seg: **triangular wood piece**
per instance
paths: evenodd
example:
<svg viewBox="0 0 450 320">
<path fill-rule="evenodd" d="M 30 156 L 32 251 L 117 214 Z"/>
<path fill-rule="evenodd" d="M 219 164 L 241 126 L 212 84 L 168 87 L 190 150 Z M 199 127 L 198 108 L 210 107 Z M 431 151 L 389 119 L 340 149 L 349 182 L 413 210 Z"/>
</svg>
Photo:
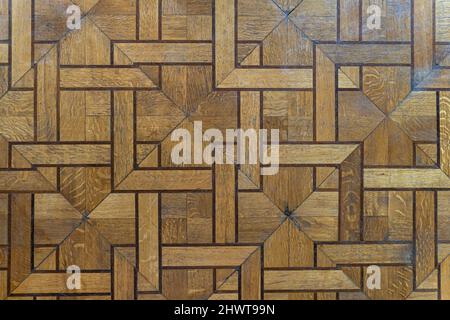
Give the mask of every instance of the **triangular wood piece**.
<svg viewBox="0 0 450 320">
<path fill-rule="evenodd" d="M 331 190 L 329 189 L 337 190 L 339 187 L 339 170 L 334 168 L 322 167 L 318 167 L 320 168 L 316 168 L 316 188 L 319 190 Z"/>
<path fill-rule="evenodd" d="M 407 266 L 381 266 L 381 289 L 377 290 L 372 290 L 367 288 L 367 282 L 362 283 L 365 285 L 364 292 L 370 299 L 377 300 L 404 300 L 408 298 L 413 290 L 413 271 L 411 267 Z M 364 279 L 367 279 L 367 269 L 363 267 L 364 273 Z"/>
<path fill-rule="evenodd" d="M 136 39 L 137 30 L 136 25 L 137 18 L 136 14 L 137 10 L 137 1 L 121 1 L 117 2 L 117 0 L 101 0 L 91 9 L 87 15 L 87 18 L 91 19 L 110 40 L 127 40 Z M 116 22 L 120 21 L 120 23 Z"/>
<path fill-rule="evenodd" d="M 8 88 L 8 81 L 9 67 L 7 66 L 0 66 L 0 98 L 7 92 Z"/>
<path fill-rule="evenodd" d="M 160 66 L 155 66 L 141 65 L 140 68 L 147 76 L 151 81 L 159 87 L 160 87 L 161 83 L 160 82 Z"/>
<path fill-rule="evenodd" d="M 259 187 L 246 175 L 240 170 L 238 172 L 238 181 L 239 189 L 242 190 L 259 190 Z"/>
<path fill-rule="evenodd" d="M 136 157 L 137 162 L 140 167 L 146 167 L 153 166 L 156 159 L 156 165 L 157 163 L 158 158 L 157 155 L 157 151 L 156 153 L 156 158 L 155 156 L 155 152 L 158 148 L 158 145 L 154 144 L 141 144 L 137 146 L 137 153 Z"/>
<path fill-rule="evenodd" d="M 98 4 L 98 3 L 103 0 L 71 0 L 73 3 L 79 6 L 83 14 L 87 14 L 88 12 L 94 8 L 94 6 Z"/>
<path fill-rule="evenodd" d="M 328 0 L 304 0 L 290 13 L 289 17 L 296 25 L 300 29 L 313 41 L 336 41 L 337 29 L 337 11 L 335 8 L 335 2 Z"/>
<path fill-rule="evenodd" d="M 317 249 L 317 265 L 318 267 L 327 268 L 334 268 L 336 267 L 336 263 L 331 259 L 330 258 L 319 246 Z"/>
<path fill-rule="evenodd" d="M 8 164 L 9 160 L 9 150 L 10 148 L 9 143 L 5 138 L 0 135 L 0 168 L 7 168 L 9 163 Z"/>
<path fill-rule="evenodd" d="M 224 291 L 236 291 L 236 293 L 239 289 L 239 272 L 235 270 L 229 270 L 219 269 L 221 270 L 216 270 L 216 290 L 217 292 Z"/>
<path fill-rule="evenodd" d="M 83 219 L 83 217 L 61 194 L 36 194 L 34 206 L 35 210 L 34 217 L 34 243 L 37 245 L 55 245 L 59 244 L 75 229 L 79 226 Z"/>
<path fill-rule="evenodd" d="M 296 209 L 314 192 L 313 179 L 313 168 L 303 167 L 305 168 L 290 167 L 292 168 L 280 168 L 279 173 L 273 176 L 263 176 L 263 188 L 264 192 L 278 207 L 283 213 L 287 208 L 290 212 Z M 298 181 L 302 181 L 301 185 Z"/>
<path fill-rule="evenodd" d="M 133 273 L 136 274 L 137 279 L 137 283 L 139 291 L 146 292 L 157 292 L 160 290 L 156 288 L 158 288 L 159 284 L 154 284 L 149 281 L 143 274 L 138 271 L 136 264 L 136 249 L 132 247 L 114 247 L 114 260 L 118 262 L 118 263 L 122 263 L 133 269 Z"/>
<path fill-rule="evenodd" d="M 160 142 L 167 138 L 170 140 L 170 134 L 186 117 L 184 113 L 178 108 L 176 104 L 172 101 L 163 93 L 159 91 L 145 91 L 147 92 L 138 93 L 136 101 L 137 105 L 137 139 L 140 141 Z"/>
<path fill-rule="evenodd" d="M 228 301 L 234 301 L 239 299 L 239 294 L 237 293 L 213 293 L 208 299 L 208 300 L 215 301 L 225 300 Z"/>
<path fill-rule="evenodd" d="M 57 41 L 61 39 L 68 30 L 67 25 L 67 16 L 66 12 L 69 7 L 74 4 L 71 0 L 54 0 L 52 1 L 42 1 L 35 6 L 34 25 L 34 39 L 37 41 Z"/>
<path fill-rule="evenodd" d="M 19 89 L 25 90 L 26 89 L 33 89 L 35 82 L 34 84 L 35 74 L 35 70 L 36 69 L 32 68 L 27 71 L 27 72 L 23 74 L 23 76 L 16 81 L 13 85 L 14 88 Z M 45 55 L 44 54 L 43 59 L 47 56 Z"/>
<path fill-rule="evenodd" d="M 89 215 L 89 221 L 108 241 L 111 245 L 130 245 L 136 243 L 135 234 L 135 226 L 136 212 L 135 206 L 136 202 L 134 194 L 109 194 Z"/>
<path fill-rule="evenodd" d="M 59 247 L 59 268 L 65 270 L 70 266 L 75 265 L 79 266 L 81 270 L 107 270 L 111 268 L 110 250 L 111 246 L 89 222 L 84 222 L 80 226 L 69 235 Z"/>
<path fill-rule="evenodd" d="M 56 46 L 56 44 L 52 43 L 48 44 L 46 43 L 44 44 L 38 43 L 34 45 L 34 61 L 35 65 L 39 61 L 52 50 L 52 48 Z"/>
<path fill-rule="evenodd" d="M 29 160 L 24 157 L 15 147 L 12 147 L 11 158 L 11 167 L 17 169 L 31 169 L 32 167 L 32 165 Z"/>
<path fill-rule="evenodd" d="M 238 1 L 237 11 L 238 15 L 238 40 L 243 41 L 251 40 L 254 41 L 261 41 L 267 37 L 271 32 L 285 17 L 285 13 L 281 11 L 279 7 L 271 0 L 256 0 L 252 1 Z M 252 33 L 247 31 L 252 30 Z M 256 28 L 253 26 L 259 26 Z"/>
<path fill-rule="evenodd" d="M 436 64 L 442 67 L 449 67 L 450 65 L 450 45 L 436 45 Z"/>
<path fill-rule="evenodd" d="M 175 65 L 171 66 L 162 66 L 162 72 L 161 87 L 165 95 L 187 114 L 193 113 L 197 108 L 198 106 L 213 90 L 211 79 L 212 77 L 212 68 L 209 66 L 197 66 L 193 65 L 187 66 L 180 66 Z"/>
<path fill-rule="evenodd" d="M 286 219 L 286 215 L 267 197 L 264 193 L 258 192 L 245 192 L 239 194 L 238 205 L 239 213 L 238 221 L 243 226 L 239 228 L 239 241 L 247 243 L 263 243 Z M 258 209 L 255 211 L 255 203 L 258 203 Z"/>
</svg>

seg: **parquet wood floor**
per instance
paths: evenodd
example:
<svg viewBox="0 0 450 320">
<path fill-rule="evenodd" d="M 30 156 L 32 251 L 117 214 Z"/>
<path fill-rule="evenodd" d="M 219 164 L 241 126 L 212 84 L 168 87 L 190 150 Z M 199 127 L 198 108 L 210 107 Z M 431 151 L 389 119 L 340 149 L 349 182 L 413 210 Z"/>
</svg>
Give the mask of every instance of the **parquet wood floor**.
<svg viewBox="0 0 450 320">
<path fill-rule="evenodd" d="M 166 299 L 297 299 L 302 300 L 409 299 L 450 300 L 450 0 L 18 0 L 0 0 L 0 299 L 90 299 L 145 300 Z M 202 121 L 204 129 L 280 129 L 280 169 L 277 175 L 261 175 L 262 164 L 177 166 L 171 160 L 173 130 L 183 128 L 192 132 L 195 121 Z M 77 4 L 82 10 L 81 29 L 69 30 L 66 24 L 68 6 Z M 373 30 L 367 25 L 369 5 L 381 6 L 381 28 Z M 81 288 L 69 288 L 67 267 L 80 267 Z M 379 266 L 380 288 L 369 288 L 373 266 Z"/>
</svg>

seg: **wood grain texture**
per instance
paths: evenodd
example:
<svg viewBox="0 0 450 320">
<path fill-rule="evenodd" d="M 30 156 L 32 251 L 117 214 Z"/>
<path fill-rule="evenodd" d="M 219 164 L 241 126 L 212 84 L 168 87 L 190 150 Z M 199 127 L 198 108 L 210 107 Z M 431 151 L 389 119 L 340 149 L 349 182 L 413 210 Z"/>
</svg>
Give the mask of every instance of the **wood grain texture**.
<svg viewBox="0 0 450 320">
<path fill-rule="evenodd" d="M 433 30 L 432 22 L 433 10 L 431 1 L 414 1 L 414 24 L 421 27 L 414 29 L 414 79 L 416 82 L 420 82 L 430 73 L 433 66 L 433 54 L 432 50 L 433 46 L 433 40 L 432 36 Z"/>
<path fill-rule="evenodd" d="M 361 150 L 359 149 L 355 151 L 342 163 L 340 171 L 340 206 L 340 240 L 347 241 L 356 241 L 360 240 L 361 228 L 361 200 L 362 194 L 361 190 L 362 180 L 362 168 L 359 160 L 361 157 Z"/>
<path fill-rule="evenodd" d="M 11 4 L 11 74 L 11 82 L 15 84 L 30 70 L 32 61 L 32 0 L 26 0 L 24 1 L 16 1 Z"/>
<path fill-rule="evenodd" d="M 218 243 L 231 243 L 235 242 L 236 228 L 235 210 L 236 196 L 235 192 L 236 188 L 236 174 L 234 166 L 224 165 L 217 165 L 215 169 L 215 184 L 216 196 L 215 200 L 216 208 L 215 206 L 216 220 L 216 239 Z"/>
<path fill-rule="evenodd" d="M 346 41 L 359 41 L 359 31 L 360 27 L 359 22 L 360 8 L 360 4 L 358 0 L 344 0 L 340 2 L 340 36 L 341 40 Z"/>
<path fill-rule="evenodd" d="M 310 290 L 317 289 L 317 277 L 318 277 L 324 280 L 320 282 L 324 285 L 319 289 L 324 290 L 349 290 L 358 288 L 342 271 L 336 270 L 327 271 L 266 271 L 265 286 L 268 290 L 277 290 L 281 291 L 288 290 Z"/>
<path fill-rule="evenodd" d="M 362 300 L 450 300 L 450 247 L 450 80 L 450 1 L 446 0 L 85 0 L 67 1 L 0 0 L 0 299 L 72 300 L 207 300 Z M 219 163 L 193 157 L 209 145 L 201 134 L 211 129 L 225 137 L 228 129 L 267 134 L 266 144 L 259 145 L 257 161 Z M 175 163 L 172 153 L 178 145 L 174 133 L 190 135 L 185 156 L 192 155 L 192 163 Z M 68 30 L 66 9 L 72 2 L 82 10 L 81 29 Z M 69 289 L 67 267 L 78 266 L 81 272 L 81 289 Z M 381 7 L 381 28 L 370 28 L 372 4 Z M 250 160 L 249 149 L 239 153 L 234 140 L 222 142 L 228 147 L 227 160 L 240 153 Z M 373 265 L 381 271 L 381 289 L 373 290 L 369 283 Z M 265 151 L 274 157 L 271 176 L 269 172 Z"/>
</svg>

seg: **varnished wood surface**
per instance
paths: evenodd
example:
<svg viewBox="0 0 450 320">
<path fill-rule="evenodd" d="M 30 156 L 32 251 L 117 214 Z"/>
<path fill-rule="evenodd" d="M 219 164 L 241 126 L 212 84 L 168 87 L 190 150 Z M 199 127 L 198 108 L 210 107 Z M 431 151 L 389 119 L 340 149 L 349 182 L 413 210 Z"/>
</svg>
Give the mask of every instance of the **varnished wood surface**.
<svg viewBox="0 0 450 320">
<path fill-rule="evenodd" d="M 135 300 L 180 299 L 282 299 L 305 300 L 406 299 L 450 300 L 450 0 L 79 0 L 0 0 L 0 299 L 100 299 Z M 280 129 L 280 172 L 273 176 L 262 176 L 262 164 L 177 166 L 172 163 L 170 134 L 181 127 L 192 132 L 195 121 L 202 121 L 204 129 Z M 81 30 L 68 30 L 66 8 L 74 3 L 82 9 Z M 368 8 L 374 4 L 382 6 L 382 23 L 379 31 L 367 28 Z M 67 267 L 75 265 L 81 269 L 81 289 L 67 288 Z M 375 291 L 367 286 L 369 265 L 381 268 L 381 288 Z"/>
</svg>

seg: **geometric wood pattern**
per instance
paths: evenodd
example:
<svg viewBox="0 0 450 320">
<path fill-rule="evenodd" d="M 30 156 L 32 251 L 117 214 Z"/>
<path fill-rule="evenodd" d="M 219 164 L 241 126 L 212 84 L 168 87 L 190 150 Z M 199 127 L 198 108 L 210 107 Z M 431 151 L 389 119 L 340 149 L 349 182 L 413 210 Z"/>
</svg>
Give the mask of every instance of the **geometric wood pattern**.
<svg viewBox="0 0 450 320">
<path fill-rule="evenodd" d="M 261 300 L 450 299 L 450 19 L 450 0 L 88 0 L 0 0 L 0 299 L 84 299 L 149 300 L 162 299 Z M 262 165 L 175 165 L 171 159 L 171 132 L 182 127 L 192 132 L 195 121 L 202 121 L 204 129 L 280 129 L 280 172 L 274 176 L 261 175 Z M 372 3 L 382 6 L 382 25 L 380 30 L 367 29 L 367 9 Z M 81 29 L 68 31 L 66 9 L 74 3 L 82 9 Z M 71 290 L 66 285 L 68 267 L 75 265 L 81 268 L 81 289 Z M 372 264 L 381 268 L 381 290 L 367 288 L 368 268 Z"/>
</svg>

